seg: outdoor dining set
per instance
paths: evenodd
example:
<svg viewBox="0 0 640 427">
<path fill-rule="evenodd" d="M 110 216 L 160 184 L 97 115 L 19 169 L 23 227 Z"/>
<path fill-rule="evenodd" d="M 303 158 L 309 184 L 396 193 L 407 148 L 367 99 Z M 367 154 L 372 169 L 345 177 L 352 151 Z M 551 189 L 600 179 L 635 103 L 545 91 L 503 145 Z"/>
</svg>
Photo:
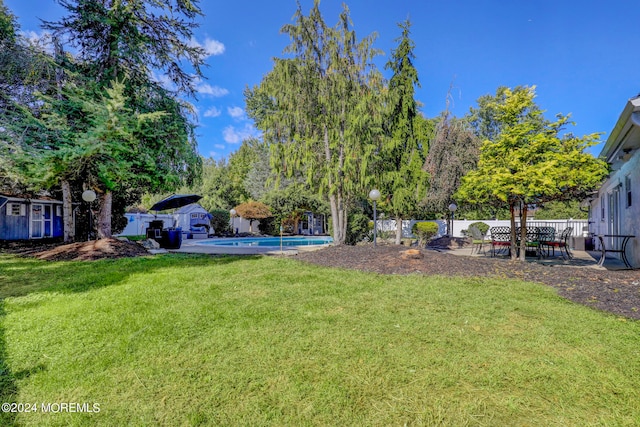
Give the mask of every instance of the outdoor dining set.
<svg viewBox="0 0 640 427">
<path fill-rule="evenodd" d="M 539 259 L 554 256 L 557 248 L 562 258 L 568 260 L 573 258 L 570 239 L 573 231 L 573 227 L 565 227 L 559 234 L 555 227 L 548 226 L 536 227 L 526 227 L 524 235 L 526 252 L 534 254 Z M 511 254 L 511 228 L 506 226 L 490 227 L 486 235 L 477 228 L 472 226 L 469 231 L 473 241 L 473 252 L 480 253 L 485 245 L 490 246 L 490 253 L 493 258 L 500 252 L 507 254 Z M 613 234 L 599 234 L 594 236 L 598 238 L 600 255 L 598 265 L 602 267 L 608 253 L 618 255 L 627 269 L 633 268 L 626 254 L 626 249 L 629 242 L 635 235 Z M 522 235 L 522 228 L 516 227 L 516 250 L 520 251 Z"/>
<path fill-rule="evenodd" d="M 556 248 L 560 251 L 560 255 L 565 259 L 570 259 L 573 257 L 568 240 L 572 234 L 573 227 L 566 227 L 558 234 L 554 227 L 547 226 L 543 227 L 525 227 L 525 245 L 527 252 L 531 251 L 539 258 L 555 255 Z M 469 231 L 473 239 L 474 246 L 474 250 L 478 252 L 482 251 L 484 245 L 490 245 L 491 256 L 494 258 L 499 251 L 511 252 L 511 227 L 499 226 L 489 228 L 488 236 L 483 236 L 479 229 L 471 226 Z M 521 245 L 522 229 L 518 226 L 516 229 L 516 247 L 518 251 Z"/>
</svg>

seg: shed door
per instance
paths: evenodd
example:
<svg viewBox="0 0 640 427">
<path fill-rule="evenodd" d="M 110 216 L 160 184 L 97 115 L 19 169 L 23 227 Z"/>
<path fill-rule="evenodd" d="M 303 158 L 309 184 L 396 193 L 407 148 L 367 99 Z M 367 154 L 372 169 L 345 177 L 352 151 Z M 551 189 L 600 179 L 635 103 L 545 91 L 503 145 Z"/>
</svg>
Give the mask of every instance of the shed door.
<svg viewBox="0 0 640 427">
<path fill-rule="evenodd" d="M 39 204 L 31 204 L 31 238 L 43 238 L 43 223 L 44 225 L 43 216 L 44 218 L 43 211 L 43 205 Z"/>
<path fill-rule="evenodd" d="M 52 237 L 53 223 L 52 210 L 52 206 L 50 205 L 44 205 L 44 215 L 43 219 L 44 237 Z"/>
</svg>

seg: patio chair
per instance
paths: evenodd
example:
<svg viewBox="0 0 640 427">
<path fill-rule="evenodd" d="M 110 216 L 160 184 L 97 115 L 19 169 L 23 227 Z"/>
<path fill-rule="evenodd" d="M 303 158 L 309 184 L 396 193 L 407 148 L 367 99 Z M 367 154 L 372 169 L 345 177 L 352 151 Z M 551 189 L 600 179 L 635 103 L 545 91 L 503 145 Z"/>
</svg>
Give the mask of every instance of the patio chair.
<svg viewBox="0 0 640 427">
<path fill-rule="evenodd" d="M 485 239 L 485 235 L 476 227 L 472 226 L 468 228 L 472 238 L 472 249 L 471 253 L 479 254 L 482 250 L 485 243 L 490 244 L 492 240 Z"/>
<path fill-rule="evenodd" d="M 571 235 L 572 235 L 573 227 L 566 227 L 562 232 L 558 239 L 550 242 L 546 242 L 545 245 L 549 248 L 553 248 L 553 254 L 555 257 L 555 248 L 559 248 L 561 254 L 564 259 L 570 259 L 574 257 L 570 251 L 568 240 Z"/>
<path fill-rule="evenodd" d="M 546 255 L 549 256 L 549 251 L 551 247 L 548 243 L 555 241 L 555 237 L 556 231 L 554 227 L 547 226 L 538 228 L 539 232 L 539 241 L 541 254 L 542 254 L 542 250 L 546 245 L 547 251 Z"/>
<path fill-rule="evenodd" d="M 491 256 L 495 258 L 496 252 L 496 248 L 507 249 L 510 254 L 511 242 L 511 238 L 510 227 L 490 227 L 491 247 Z"/>
</svg>

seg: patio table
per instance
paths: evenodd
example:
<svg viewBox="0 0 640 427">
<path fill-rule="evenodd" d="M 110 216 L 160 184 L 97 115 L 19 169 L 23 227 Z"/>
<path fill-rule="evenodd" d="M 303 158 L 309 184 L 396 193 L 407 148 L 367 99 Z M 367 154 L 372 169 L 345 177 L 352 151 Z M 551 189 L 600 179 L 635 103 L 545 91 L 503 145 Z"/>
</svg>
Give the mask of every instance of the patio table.
<svg viewBox="0 0 640 427">
<path fill-rule="evenodd" d="M 631 269 L 632 267 L 628 260 L 626 256 L 626 247 L 628 243 L 631 238 L 635 238 L 635 235 L 604 234 L 605 235 L 596 235 L 600 241 L 601 249 L 601 257 L 597 265 L 602 266 L 605 260 L 606 253 L 620 253 L 622 260 L 627 268 Z M 611 238 L 611 247 L 606 248 L 605 242 L 605 238 Z M 619 242 L 619 246 L 617 245 Z"/>
</svg>

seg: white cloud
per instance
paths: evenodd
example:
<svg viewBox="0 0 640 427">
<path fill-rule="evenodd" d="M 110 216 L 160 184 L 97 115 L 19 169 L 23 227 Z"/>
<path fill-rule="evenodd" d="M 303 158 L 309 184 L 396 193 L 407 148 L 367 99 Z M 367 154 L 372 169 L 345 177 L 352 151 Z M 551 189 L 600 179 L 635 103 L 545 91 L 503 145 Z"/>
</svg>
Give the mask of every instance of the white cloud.
<svg viewBox="0 0 640 427">
<path fill-rule="evenodd" d="M 218 149 L 224 150 L 227 147 L 223 144 L 214 144 L 214 147 Z"/>
<path fill-rule="evenodd" d="M 240 119 L 244 117 L 244 110 L 240 107 L 229 107 L 228 106 L 227 111 L 230 116 L 235 119 Z"/>
<path fill-rule="evenodd" d="M 164 88 L 170 91 L 175 91 L 176 89 L 176 85 L 170 80 L 168 76 L 164 74 L 160 74 L 156 71 L 152 71 L 151 76 L 152 80 L 153 80 L 157 82 Z"/>
<path fill-rule="evenodd" d="M 226 142 L 232 144 L 239 144 L 244 140 L 252 137 L 257 138 L 260 136 L 260 132 L 252 125 L 247 123 L 243 128 L 237 129 L 233 126 L 226 127 L 223 131 L 223 137 Z"/>
<path fill-rule="evenodd" d="M 51 33 L 44 31 L 39 33 L 32 31 L 21 31 L 20 35 L 31 44 L 38 46 L 45 50 L 47 52 L 52 54 L 54 52 L 53 39 Z"/>
<path fill-rule="evenodd" d="M 215 106 L 208 109 L 204 112 L 204 117 L 216 117 L 220 116 L 222 112 L 217 108 Z"/>
<path fill-rule="evenodd" d="M 202 48 L 205 52 L 207 57 L 220 55 L 225 52 L 225 47 L 222 42 L 206 37 L 204 43 L 201 43 L 194 38 L 189 41 L 189 46 Z"/>
<path fill-rule="evenodd" d="M 218 86 L 212 86 L 206 83 L 202 83 L 197 86 L 197 92 L 206 95 L 210 95 L 214 97 L 222 97 L 230 93 L 226 88 L 221 88 Z"/>
</svg>

